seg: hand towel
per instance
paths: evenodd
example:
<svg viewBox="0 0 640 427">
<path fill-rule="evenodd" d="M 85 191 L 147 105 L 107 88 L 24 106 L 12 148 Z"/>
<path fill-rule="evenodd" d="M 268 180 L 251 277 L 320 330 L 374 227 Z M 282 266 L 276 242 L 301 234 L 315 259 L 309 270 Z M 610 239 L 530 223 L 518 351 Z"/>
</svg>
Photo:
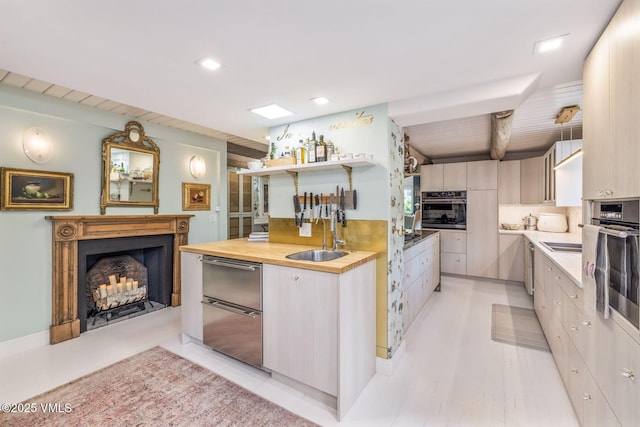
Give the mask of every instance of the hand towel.
<svg viewBox="0 0 640 427">
<path fill-rule="evenodd" d="M 604 318 L 608 320 L 610 311 L 609 302 L 610 265 L 610 262 L 608 254 L 608 238 L 606 233 L 600 232 L 597 241 L 595 273 L 596 293 L 596 309 L 603 314 Z"/>
<path fill-rule="evenodd" d="M 596 291 L 595 272 L 597 252 L 597 245 L 601 227 L 592 225 L 584 225 L 582 231 L 582 279 L 584 299 L 584 311 L 587 316 L 595 317 L 596 309 L 596 299 L 597 301 Z"/>
</svg>

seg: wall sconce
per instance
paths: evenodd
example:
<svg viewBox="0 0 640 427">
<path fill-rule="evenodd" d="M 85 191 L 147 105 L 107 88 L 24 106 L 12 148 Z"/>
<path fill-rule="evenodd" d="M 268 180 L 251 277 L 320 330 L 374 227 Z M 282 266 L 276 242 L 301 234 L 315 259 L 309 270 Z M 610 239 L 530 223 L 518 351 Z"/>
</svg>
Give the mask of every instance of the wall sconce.
<svg viewBox="0 0 640 427">
<path fill-rule="evenodd" d="M 204 159 L 200 155 L 195 155 L 190 159 L 189 168 L 190 173 L 194 178 L 199 179 L 205 175 L 206 171 L 206 164 Z"/>
<path fill-rule="evenodd" d="M 42 129 L 35 127 L 31 127 L 24 132 L 23 139 L 23 151 L 28 158 L 34 162 L 39 164 L 46 163 L 51 158 L 52 152 L 51 142 L 48 135 Z"/>
</svg>

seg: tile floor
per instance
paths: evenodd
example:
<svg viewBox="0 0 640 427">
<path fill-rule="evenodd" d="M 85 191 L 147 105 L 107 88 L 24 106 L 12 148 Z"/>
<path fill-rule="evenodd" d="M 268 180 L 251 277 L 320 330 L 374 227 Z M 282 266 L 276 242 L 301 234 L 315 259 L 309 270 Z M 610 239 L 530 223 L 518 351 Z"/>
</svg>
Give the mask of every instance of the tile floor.
<svg viewBox="0 0 640 427">
<path fill-rule="evenodd" d="M 521 286 L 455 277 L 443 276 L 441 293 L 434 293 L 411 327 L 406 338 L 406 355 L 393 376 L 376 375 L 343 421 L 338 424 L 333 410 L 272 379 L 265 373 L 195 344 L 182 345 L 180 339 L 180 308 L 170 308 L 85 333 L 79 338 L 56 345 L 37 348 L 0 360 L 0 402 L 18 402 L 153 346 L 159 345 L 200 364 L 274 402 L 323 426 L 391 426 L 395 427 L 432 426 L 578 426 L 577 421 L 550 353 L 494 342 L 490 339 L 491 305 L 497 303 L 532 308 L 532 301 Z"/>
</svg>

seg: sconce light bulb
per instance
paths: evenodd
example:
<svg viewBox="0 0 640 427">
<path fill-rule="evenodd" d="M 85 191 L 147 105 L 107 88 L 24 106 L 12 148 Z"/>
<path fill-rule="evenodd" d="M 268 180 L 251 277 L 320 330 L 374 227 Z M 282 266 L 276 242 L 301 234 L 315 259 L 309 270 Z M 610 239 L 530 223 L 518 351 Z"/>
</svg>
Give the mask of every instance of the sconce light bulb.
<svg viewBox="0 0 640 427">
<path fill-rule="evenodd" d="M 45 132 L 38 128 L 33 127 L 26 130 L 23 137 L 23 148 L 25 155 L 35 163 L 45 163 L 50 159 L 52 152 L 51 144 L 48 136 Z"/>
</svg>

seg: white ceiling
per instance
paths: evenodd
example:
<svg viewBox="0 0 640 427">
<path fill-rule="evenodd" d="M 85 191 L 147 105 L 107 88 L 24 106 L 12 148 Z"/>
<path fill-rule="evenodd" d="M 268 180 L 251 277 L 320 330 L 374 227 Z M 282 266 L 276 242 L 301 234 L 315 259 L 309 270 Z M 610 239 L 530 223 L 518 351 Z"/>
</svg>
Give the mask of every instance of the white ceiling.
<svg viewBox="0 0 640 427">
<path fill-rule="evenodd" d="M 557 92 L 570 91 L 581 100 L 582 62 L 617 8 L 621 0 L 460 0 L 440 1 L 418 0 L 326 0 L 318 3 L 290 0 L 192 0 L 179 3 L 171 0 L 105 1 L 51 0 L 2 0 L 0 19 L 0 69 L 157 114 L 264 144 L 268 127 L 388 101 L 390 116 L 411 135 L 411 142 L 428 155 L 442 157 L 456 153 L 468 154 L 486 150 L 486 123 L 491 112 L 515 108 L 513 141 L 508 150 L 536 149 L 531 142 L 531 129 L 517 133 L 518 119 L 525 125 L 525 114 L 536 115 L 534 101 L 543 104 L 552 121 L 563 104 L 550 106 L 545 102 L 556 102 Z M 294 116 L 272 121 L 256 116 L 247 110 L 274 102 L 294 112 Z M 533 55 L 533 42 L 568 33 L 563 50 L 544 55 Z M 460 134 L 481 134 L 469 147 L 468 138 L 455 141 L 446 132 L 437 140 L 426 123 Z M 208 55 L 224 64 L 218 72 L 206 72 L 195 63 Z M 309 99 L 322 94 L 332 100 L 328 106 L 316 106 Z"/>
</svg>

